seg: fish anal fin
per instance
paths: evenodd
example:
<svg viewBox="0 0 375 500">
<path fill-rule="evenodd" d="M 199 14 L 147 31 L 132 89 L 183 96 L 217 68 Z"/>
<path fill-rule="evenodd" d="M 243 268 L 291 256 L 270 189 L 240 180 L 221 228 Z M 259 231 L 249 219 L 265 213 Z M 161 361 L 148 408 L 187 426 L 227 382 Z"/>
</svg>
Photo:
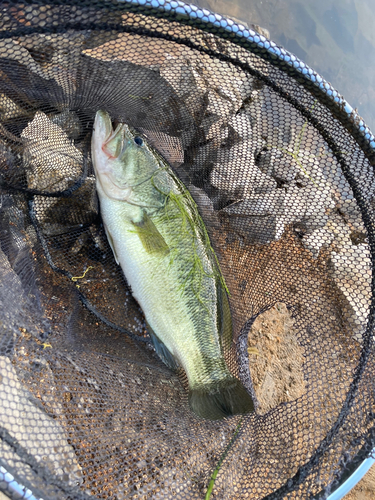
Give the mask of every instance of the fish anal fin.
<svg viewBox="0 0 375 500">
<path fill-rule="evenodd" d="M 161 359 L 171 370 L 176 371 L 180 368 L 179 364 L 165 345 L 157 336 L 147 322 L 147 329 L 157 354 Z"/>
<path fill-rule="evenodd" d="M 147 253 L 154 254 L 167 255 L 169 252 L 169 248 L 163 237 L 148 214 L 144 210 L 143 215 L 141 220 L 136 222 L 132 221 L 134 227 L 136 232 L 140 239 L 144 248 Z"/>
</svg>

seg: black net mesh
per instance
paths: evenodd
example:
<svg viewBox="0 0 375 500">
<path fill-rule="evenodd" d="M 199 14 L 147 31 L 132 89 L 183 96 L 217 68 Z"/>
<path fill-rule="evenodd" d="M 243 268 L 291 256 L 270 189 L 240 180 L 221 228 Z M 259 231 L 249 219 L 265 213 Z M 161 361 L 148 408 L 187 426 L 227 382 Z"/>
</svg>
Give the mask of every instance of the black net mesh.
<svg viewBox="0 0 375 500">
<path fill-rule="evenodd" d="M 373 168 L 374 155 L 356 123 L 342 120 L 329 95 L 319 97 L 276 57 L 261 55 L 229 38 L 202 30 L 194 19 L 153 8 L 113 2 L 5 2 L 0 2 L 0 330 L 0 488 L 15 499 L 14 480 L 40 499 L 202 498 L 229 499 L 326 498 L 370 452 L 374 444 L 374 364 L 371 307 L 373 258 L 371 253 L 375 183 Z M 228 366 L 255 397 L 256 412 L 215 421 L 199 418 L 189 409 L 186 380 L 166 367 L 152 348 L 143 314 L 129 288 L 107 242 L 97 201 L 90 146 L 95 112 L 106 109 L 114 122 L 130 124 L 162 154 L 194 197 L 207 228 L 229 290 L 234 332 L 233 348 L 225 354 Z"/>
</svg>

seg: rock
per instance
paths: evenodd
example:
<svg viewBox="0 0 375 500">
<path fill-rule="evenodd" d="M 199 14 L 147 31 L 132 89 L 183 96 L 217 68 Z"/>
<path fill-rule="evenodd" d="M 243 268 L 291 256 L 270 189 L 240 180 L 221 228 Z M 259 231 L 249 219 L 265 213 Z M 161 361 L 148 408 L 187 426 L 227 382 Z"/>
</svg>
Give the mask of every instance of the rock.
<svg viewBox="0 0 375 500">
<path fill-rule="evenodd" d="M 279 239 L 282 235 L 285 229 L 285 219 L 283 216 L 283 204 L 285 197 L 285 191 L 277 189 L 269 193 L 255 195 L 238 203 L 232 205 L 223 209 L 222 212 L 227 215 L 229 226 L 236 232 L 242 236 L 250 244 L 266 244 Z"/>
<path fill-rule="evenodd" d="M 84 54 L 102 61 L 126 61 L 149 68 L 151 67 L 158 70 L 164 67 L 168 68 L 170 63 L 170 69 L 178 61 L 183 59 L 184 53 L 194 52 L 171 41 L 154 38 L 151 41 L 149 37 L 130 33 L 120 33 L 116 32 L 115 39 L 103 40 L 104 43 L 97 42 L 95 47 L 90 48 L 86 48 L 81 52 Z M 128 50 L 133 46 L 138 50 Z M 178 71 L 174 71 L 174 75 L 179 74 Z M 99 35 L 95 32 L 95 39 Z M 139 57 L 141 52 L 144 57 Z M 109 37 L 109 31 L 105 34 Z"/>
<path fill-rule="evenodd" d="M 280 238 L 285 230 L 284 219 L 273 215 L 268 216 L 238 217 L 229 217 L 229 223 L 230 227 L 234 232 L 243 237 L 247 244 L 267 244 Z"/>
<path fill-rule="evenodd" d="M 269 87 L 265 86 L 258 90 L 257 97 L 247 105 L 247 111 L 250 115 L 254 123 L 254 127 L 258 136 L 266 138 L 266 143 L 269 148 L 286 148 L 290 144 L 292 137 L 292 127 L 302 128 L 304 122 L 297 110 L 294 109 L 293 106 L 286 102 L 276 98 L 275 93 Z M 279 117 L 276 122 L 275 117 Z"/>
<path fill-rule="evenodd" d="M 342 247 L 340 252 L 333 251 L 331 254 L 332 274 L 335 283 L 342 294 L 344 302 L 342 309 L 343 314 L 353 331 L 354 338 L 360 342 L 362 341 L 362 335 L 366 328 L 372 295 L 371 291 L 372 269 L 369 246 L 365 244 Z"/>
<path fill-rule="evenodd" d="M 252 77 L 248 74 L 240 69 L 228 63 L 213 58 L 207 57 L 203 61 L 205 72 L 201 74 L 205 82 L 206 87 L 214 91 L 215 97 L 218 96 L 224 101 L 230 103 L 232 112 L 235 113 L 242 105 L 243 101 L 250 97 L 254 89 L 254 85 Z M 222 112 L 219 116 L 223 116 Z M 221 79 L 220 75 L 224 76 Z"/>
<path fill-rule="evenodd" d="M 267 235 L 259 239 L 266 241 L 270 241 L 270 233 L 276 239 L 280 237 L 285 227 L 292 223 L 296 229 L 308 233 L 322 228 L 327 224 L 329 215 L 335 207 L 331 185 L 326 181 L 322 181 L 323 175 L 320 170 L 314 171 L 315 177 L 319 182 L 312 181 L 307 170 L 294 172 L 294 176 L 301 176 L 305 179 L 305 183 L 293 181 L 281 188 L 277 188 L 275 176 L 268 175 L 256 166 L 254 158 L 254 144 L 251 139 L 240 143 L 228 150 L 223 149 L 218 152 L 217 160 L 222 159 L 227 162 L 216 164 L 210 175 L 210 183 L 220 190 L 227 193 L 227 200 L 239 199 L 240 201 L 223 209 L 223 212 L 230 216 L 230 225 L 248 233 L 254 230 L 258 236 L 261 221 L 251 220 L 246 220 L 252 217 L 272 217 L 265 225 Z M 316 233 L 313 237 L 305 240 L 306 245 L 314 252 L 319 252 L 320 248 L 317 239 L 324 233 Z M 241 217 L 242 221 L 234 221 L 233 217 Z M 316 167 L 315 161 L 311 163 L 311 170 Z"/>
<path fill-rule="evenodd" d="M 25 327 L 30 333 L 39 337 L 44 332 L 48 332 L 50 328 L 47 319 L 43 315 L 40 293 L 36 283 L 36 276 L 34 268 L 34 259 L 32 254 L 30 241 L 27 235 L 25 226 L 28 220 L 24 214 L 25 207 L 19 203 L 20 207 L 16 205 L 17 195 L 7 195 L 3 194 L 0 205 L 0 307 L 1 315 L 0 324 L 3 328 L 0 338 L 0 354 L 10 354 L 12 347 L 12 340 L 15 334 L 19 334 L 19 329 Z"/>
<path fill-rule="evenodd" d="M 208 115 L 217 115 L 227 119 L 230 115 L 236 111 L 236 96 L 233 94 L 224 95 L 226 94 L 220 94 L 215 90 L 210 89 L 207 94 L 208 100 L 208 106 L 206 111 Z"/>
<path fill-rule="evenodd" d="M 24 293 L 21 281 L 17 275 L 13 270 L 6 255 L 0 248 L 0 277 L 1 281 L 0 292 L 0 305 L 2 313 L 1 315 L 0 330 L 1 339 L 0 344 L 0 355 L 7 355 L 9 356 L 13 354 L 14 345 L 17 339 L 17 330 L 23 323 L 23 313 L 22 306 L 28 301 Z"/>
<path fill-rule="evenodd" d="M 86 36 L 81 33 L 71 31 L 63 34 L 36 34 L 20 37 L 16 40 L 10 39 L 5 39 L 0 42 L 0 51 L 6 58 L 17 62 L 47 81 L 54 80 L 63 90 L 66 96 L 73 95 L 76 90 L 76 73 L 81 52 Z"/>
<path fill-rule="evenodd" d="M 251 139 L 246 139 L 242 141 L 234 144 L 230 147 L 224 147 L 212 140 L 208 143 L 200 147 L 195 158 L 195 163 L 199 169 L 204 167 L 214 171 L 211 176 L 211 181 L 213 186 L 229 191 L 229 194 L 236 194 L 238 185 L 244 186 L 243 190 L 252 192 L 252 188 L 245 187 L 254 180 L 256 171 L 260 182 L 268 187 L 259 189 L 258 192 L 268 191 L 271 185 L 276 186 L 272 179 L 265 177 L 255 165 L 255 156 L 257 152 L 261 147 L 260 143 Z M 232 186 L 224 179 L 230 176 L 232 176 Z"/>
<path fill-rule="evenodd" d="M 263 151 L 258 155 L 257 160 L 259 167 L 261 171 L 279 181 L 286 183 L 293 181 L 297 176 L 300 171 L 300 168 L 296 160 L 290 155 L 278 149 L 274 148 L 266 151 Z"/>
<path fill-rule="evenodd" d="M 62 480 L 73 486 L 83 481 L 81 470 L 72 447 L 68 443 L 66 434 L 58 422 L 46 414 L 39 405 L 32 404 L 35 398 L 22 387 L 14 367 L 8 357 L 0 356 L 0 416 L 3 428 L 7 430 L 11 437 L 15 438 L 19 444 L 39 462 Z M 1 448 L 1 453 L 3 460 L 14 460 L 13 453 L 2 441 Z M 17 467 L 25 474 L 26 465 L 18 462 Z"/>
<path fill-rule="evenodd" d="M 65 132 L 69 139 L 76 140 L 78 139 L 82 132 L 81 122 L 76 112 L 68 110 L 65 110 L 58 114 L 52 115 L 50 117 L 51 122 L 55 124 L 61 128 L 63 132 Z"/>
<path fill-rule="evenodd" d="M 277 186 L 276 181 L 262 172 L 260 170 L 255 164 L 253 157 L 251 157 L 245 169 L 239 168 L 235 162 L 224 165 L 216 164 L 210 175 L 210 183 L 215 187 L 226 192 L 230 195 L 232 194 L 240 198 L 246 198 L 253 194 L 268 193 L 274 190 Z"/>
<path fill-rule="evenodd" d="M 230 215 L 245 217 L 250 216 L 261 216 L 278 215 L 282 216 L 284 212 L 285 191 L 277 189 L 269 193 L 254 195 L 251 197 L 223 209 L 224 212 Z"/>
<path fill-rule="evenodd" d="M 252 325 L 248 335 L 249 366 L 259 404 L 258 413 L 263 415 L 280 404 L 300 398 L 306 391 L 306 383 L 304 372 L 305 353 L 298 336 L 298 328 L 294 327 L 295 322 L 292 311 L 288 309 L 285 303 L 278 302 L 271 308 L 259 314 Z M 258 353 L 253 355 L 250 351 L 255 349 Z"/>
<path fill-rule="evenodd" d="M 83 154 L 74 146 L 64 130 L 58 125 L 54 123 L 42 112 L 37 111 L 34 118 L 22 132 L 21 137 L 24 143 L 23 162 L 27 172 L 28 188 L 37 190 L 51 192 L 63 191 L 76 183 L 82 174 Z M 38 221 L 43 223 L 49 212 L 53 211 L 60 202 L 62 198 L 46 198 L 42 196 L 35 196 L 34 203 L 35 213 Z"/>
<path fill-rule="evenodd" d="M 11 120 L 16 119 L 25 115 L 26 113 L 24 109 L 23 109 L 12 100 L 4 94 L 0 92 L 0 122 L 3 123 L 7 121 L 7 120 Z"/>
<path fill-rule="evenodd" d="M 160 68 L 160 76 L 164 78 L 173 88 L 186 107 L 188 111 L 197 123 L 201 120 L 207 109 L 208 104 L 207 89 L 199 76 L 189 64 L 186 55 L 194 59 L 195 55 L 191 50 L 186 54 L 180 54 L 180 58 L 173 57 L 168 59 Z"/>
<path fill-rule="evenodd" d="M 327 223 L 327 229 L 334 235 L 335 243 L 338 248 L 339 252 L 344 252 L 352 247 L 351 233 L 350 229 L 341 216 L 337 214 L 332 214 L 329 219 Z"/>
<path fill-rule="evenodd" d="M 250 24 L 250 28 L 252 29 L 261 35 L 268 39 L 270 39 L 270 33 L 267 29 L 260 26 L 256 24 Z"/>
<path fill-rule="evenodd" d="M 81 152 L 76 148 L 61 127 L 55 124 L 42 112 L 37 111 L 34 118 L 22 132 L 21 137 L 24 143 L 24 162 L 27 167 L 28 179 L 28 187 L 32 189 L 45 190 L 50 192 L 62 190 L 66 189 L 76 181 L 82 172 L 83 157 Z"/>
<path fill-rule="evenodd" d="M 148 130 L 140 127 L 140 131 L 154 148 L 158 150 L 172 167 L 177 168 L 184 162 L 184 153 L 181 142 L 180 138 L 171 136 L 162 132 L 156 132 L 152 130 Z"/>
<path fill-rule="evenodd" d="M 211 115 L 203 119 L 200 126 L 203 130 L 205 135 L 205 139 L 210 142 L 214 144 L 218 147 L 227 139 L 229 134 L 229 130 L 226 119 Z"/>
<path fill-rule="evenodd" d="M 285 214 L 287 223 L 293 223 L 296 228 L 300 230 L 310 232 L 323 227 L 327 224 L 329 212 L 334 209 L 335 205 L 331 192 L 331 189 L 328 183 L 317 185 L 311 183 L 305 187 L 299 187 L 293 184 L 287 191 L 285 201 Z"/>
<path fill-rule="evenodd" d="M 78 189 L 69 197 L 61 197 L 53 200 L 49 199 L 46 201 L 55 203 L 42 203 L 42 197 L 35 197 L 35 214 L 37 219 L 41 224 L 41 228 L 45 236 L 54 236 L 63 234 L 67 232 L 72 232 L 73 228 L 80 232 L 82 226 L 94 222 L 99 211 L 96 189 L 96 181 L 94 176 L 89 176 L 85 181 L 82 186 Z"/>
<path fill-rule="evenodd" d="M 312 253 L 314 258 L 317 258 L 319 254 L 322 247 L 327 246 L 331 243 L 335 236 L 325 227 L 322 228 L 319 228 L 310 233 L 306 234 L 302 237 L 302 242 L 305 248 Z"/>
<path fill-rule="evenodd" d="M 124 122 L 137 129 L 141 127 L 149 130 L 153 130 L 184 139 L 184 148 L 196 133 L 198 125 L 184 103 L 170 84 L 155 71 L 143 66 L 120 60 L 100 60 L 83 54 L 80 59 L 77 74 L 77 99 L 84 97 L 86 114 L 94 117 L 99 105 L 102 109 L 106 109 L 114 121 Z"/>
<path fill-rule="evenodd" d="M 17 183 L 24 172 L 19 166 L 19 162 L 16 156 L 13 152 L 11 148 L 7 146 L 5 142 L 0 139 L 0 185 L 3 180 L 9 183 Z"/>
<path fill-rule="evenodd" d="M 159 80 L 158 88 L 162 90 L 168 96 L 172 91 L 181 108 L 182 102 L 188 113 L 197 122 L 202 118 L 209 102 L 205 98 L 208 88 L 200 74 L 201 68 L 205 68 L 203 61 L 199 67 L 199 59 L 195 51 L 166 40 L 151 39 L 144 36 L 128 33 L 120 33 L 115 40 L 110 40 L 99 46 L 83 50 L 83 54 L 93 60 L 100 61 L 105 64 L 124 63 L 130 68 L 138 67 L 140 78 L 136 76 L 129 82 L 129 95 L 135 95 L 132 80 L 142 82 L 139 94 L 146 97 L 144 104 L 141 100 L 140 105 L 145 104 L 143 112 L 147 115 L 148 123 L 142 121 L 142 124 L 137 116 L 133 125 L 142 125 L 146 128 L 150 128 L 150 115 L 160 118 L 158 111 L 149 109 L 149 105 L 154 101 L 158 104 L 158 98 L 147 101 L 147 95 L 155 95 L 155 90 L 148 85 L 146 81 Z M 194 132 L 193 127 L 184 127 L 183 147 L 189 145 Z M 180 128 L 176 126 L 170 128 L 169 133 Z M 132 45 L 136 47 L 136 50 L 128 50 Z M 202 61 L 210 58 L 207 56 L 202 56 Z M 160 131 L 160 126 L 155 125 L 155 129 Z M 187 134 L 190 128 L 193 134 Z M 177 104 L 175 104 L 175 114 L 177 109 Z M 138 57 L 141 52 L 143 57 Z M 150 74 L 152 69 L 152 79 Z"/>
<path fill-rule="evenodd" d="M 218 145 L 214 142 L 209 142 L 201 147 L 200 146 L 194 159 L 195 170 L 196 169 L 198 170 L 206 168 L 212 168 L 217 158 L 218 150 Z"/>
<path fill-rule="evenodd" d="M 368 234 L 367 233 L 362 219 L 362 215 L 360 210 L 355 199 L 347 199 L 345 200 L 341 199 L 338 204 L 338 208 L 343 216 L 345 221 L 348 225 L 351 231 L 356 232 L 362 233 L 364 235 Z"/>
<path fill-rule="evenodd" d="M 218 151 L 217 158 L 217 163 L 225 164 L 232 163 L 233 167 L 238 170 L 247 168 L 248 162 L 252 163 L 256 154 L 261 146 L 261 142 L 251 139 L 247 139 L 233 145 L 229 148 L 222 148 Z"/>
<path fill-rule="evenodd" d="M 251 139 L 253 133 L 252 129 L 250 116 L 246 113 L 241 113 L 231 116 L 228 120 L 228 125 L 232 128 L 239 138 L 243 139 Z"/>
<path fill-rule="evenodd" d="M 213 228 L 220 229 L 220 222 L 218 218 L 217 211 L 213 209 L 215 208 L 211 200 L 203 189 L 201 189 L 189 183 L 188 188 L 190 193 L 198 207 L 201 214 L 204 219 L 205 224 L 208 229 Z"/>
</svg>

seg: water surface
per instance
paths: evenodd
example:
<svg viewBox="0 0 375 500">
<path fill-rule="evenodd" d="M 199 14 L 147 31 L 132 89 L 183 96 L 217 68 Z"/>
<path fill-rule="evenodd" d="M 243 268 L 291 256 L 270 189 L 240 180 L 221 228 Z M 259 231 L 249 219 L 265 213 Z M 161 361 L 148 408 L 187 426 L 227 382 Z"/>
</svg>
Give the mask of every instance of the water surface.
<svg viewBox="0 0 375 500">
<path fill-rule="evenodd" d="M 360 114 L 375 135 L 375 0 L 196 0 L 196 4 L 222 14 L 262 26 L 270 32 L 270 38 L 293 53 L 319 73 L 335 87 L 354 108 L 358 108 Z"/>
</svg>

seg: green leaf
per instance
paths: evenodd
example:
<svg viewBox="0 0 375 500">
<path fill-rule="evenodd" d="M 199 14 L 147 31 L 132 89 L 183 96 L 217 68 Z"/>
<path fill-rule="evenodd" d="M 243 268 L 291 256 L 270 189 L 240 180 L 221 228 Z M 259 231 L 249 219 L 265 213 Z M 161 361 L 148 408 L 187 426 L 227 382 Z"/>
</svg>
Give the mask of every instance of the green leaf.
<svg viewBox="0 0 375 500">
<path fill-rule="evenodd" d="M 218 474 L 222 464 L 226 457 L 230 449 L 234 443 L 239 432 L 243 419 L 242 417 L 236 428 L 233 436 L 224 451 L 220 458 L 218 463 L 212 474 L 207 490 L 204 500 L 208 500 L 212 497 L 211 496 L 216 478 Z"/>
</svg>

